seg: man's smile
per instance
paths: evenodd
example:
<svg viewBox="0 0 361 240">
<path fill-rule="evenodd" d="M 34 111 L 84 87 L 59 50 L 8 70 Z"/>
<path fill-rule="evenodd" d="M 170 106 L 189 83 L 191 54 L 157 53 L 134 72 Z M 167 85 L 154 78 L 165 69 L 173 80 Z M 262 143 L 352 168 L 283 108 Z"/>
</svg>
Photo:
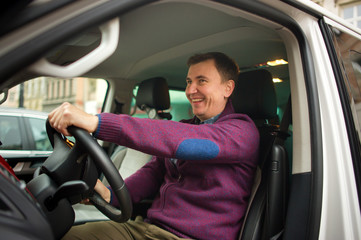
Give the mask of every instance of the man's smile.
<svg viewBox="0 0 361 240">
<path fill-rule="evenodd" d="M 203 99 L 201 98 L 194 98 L 196 99 L 191 99 L 192 103 L 195 103 L 203 101 Z"/>
</svg>

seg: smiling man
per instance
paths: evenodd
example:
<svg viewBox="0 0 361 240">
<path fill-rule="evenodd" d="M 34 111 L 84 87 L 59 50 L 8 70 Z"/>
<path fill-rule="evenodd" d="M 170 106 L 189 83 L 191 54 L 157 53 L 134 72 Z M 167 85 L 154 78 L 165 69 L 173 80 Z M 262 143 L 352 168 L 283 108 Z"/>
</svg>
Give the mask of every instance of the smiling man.
<svg viewBox="0 0 361 240">
<path fill-rule="evenodd" d="M 99 139 L 112 142 L 154 155 L 153 159 L 125 181 L 133 203 L 155 196 L 153 203 L 144 221 L 138 218 L 134 221 L 129 221 L 125 223 L 105 222 L 90 223 L 73 227 L 64 239 L 215 239 L 237 240 L 247 206 L 258 158 L 259 137 L 257 128 L 247 115 L 235 113 L 229 98 L 234 89 L 239 70 L 234 61 L 223 53 L 212 52 L 193 56 L 189 59 L 188 64 L 186 95 L 192 106 L 194 118 L 178 122 L 136 118 L 125 115 L 103 113 L 96 116 L 87 114 L 67 103 L 54 110 L 49 116 L 50 124 L 57 130 L 68 136 L 66 128 L 72 124 L 85 129 Z M 111 190 L 98 181 L 95 190 L 113 205 L 117 205 L 116 199 L 112 199 Z"/>
<path fill-rule="evenodd" d="M 208 55 L 196 55 L 189 59 L 188 63 L 189 69 L 186 81 L 187 82 L 186 95 L 192 106 L 193 114 L 199 118 L 202 121 L 209 119 L 221 113 L 225 107 L 228 99 L 232 93 L 235 86 L 235 79 L 237 79 L 238 67 L 232 62 L 225 62 L 228 60 L 223 54 L 217 53 L 213 53 Z M 210 58 L 213 56 L 217 56 L 217 58 Z M 222 63 L 218 63 L 219 60 Z"/>
</svg>

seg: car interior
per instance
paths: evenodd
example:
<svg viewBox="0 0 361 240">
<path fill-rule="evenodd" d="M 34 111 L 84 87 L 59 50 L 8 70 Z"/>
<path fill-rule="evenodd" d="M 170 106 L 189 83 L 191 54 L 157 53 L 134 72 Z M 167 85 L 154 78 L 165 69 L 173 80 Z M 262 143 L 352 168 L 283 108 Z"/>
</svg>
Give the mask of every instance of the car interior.
<svg viewBox="0 0 361 240">
<path fill-rule="evenodd" d="M 288 214 L 289 194 L 293 174 L 310 171 L 310 146 L 302 144 L 309 137 L 308 108 L 303 99 L 307 99 L 302 70 L 302 63 L 297 41 L 292 33 L 284 26 L 248 12 L 210 1 L 160 1 L 119 13 L 113 18 L 99 24 L 93 24 L 82 32 L 65 39 L 46 51 L 24 67 L 16 71 L 7 80 L 0 82 L 0 89 L 7 89 L 20 83 L 37 77 L 46 76 L 61 78 L 81 77 L 105 79 L 108 83 L 108 88 L 102 111 L 126 114 L 131 114 L 134 104 L 147 113 L 148 117 L 172 121 L 169 111 L 172 107 L 169 91 L 174 90 L 184 91 L 186 85 L 187 59 L 194 54 L 215 51 L 222 52 L 230 56 L 238 63 L 241 72 L 232 99 L 236 112 L 248 114 L 257 125 L 261 136 L 259 165 L 252 196 L 239 239 L 265 239 L 294 233 L 285 231 L 285 222 Z M 79 129 L 74 129 L 75 145 L 70 148 L 68 142 L 59 134 L 48 128 L 48 134 L 54 146 L 54 151 L 27 186 L 45 213 L 46 218 L 39 217 L 42 228 L 50 228 L 55 239 L 61 238 L 73 224 L 81 224 L 86 221 L 93 221 L 105 215 L 114 221 L 123 221 L 137 214 L 146 214 L 146 205 L 151 203 L 151 199 L 140 206 L 132 206 L 125 191 L 116 193 L 119 202 L 124 204 L 121 210 L 111 209 L 99 199 L 93 198 L 97 209 L 79 204 L 82 199 L 90 196 L 96 179 L 104 177 L 104 182 L 120 188 L 123 180 L 149 160 L 151 156 L 107 142 L 100 142 L 99 147 Z M 81 158 L 87 158 L 78 166 L 74 166 L 74 161 Z M 88 146 L 84 152 L 85 145 L 94 146 L 94 152 Z M 136 96 L 132 96 L 134 88 L 138 89 Z M 28 32 L 33 26 L 24 26 Z M 107 163 L 113 161 L 114 165 Z"/>
</svg>

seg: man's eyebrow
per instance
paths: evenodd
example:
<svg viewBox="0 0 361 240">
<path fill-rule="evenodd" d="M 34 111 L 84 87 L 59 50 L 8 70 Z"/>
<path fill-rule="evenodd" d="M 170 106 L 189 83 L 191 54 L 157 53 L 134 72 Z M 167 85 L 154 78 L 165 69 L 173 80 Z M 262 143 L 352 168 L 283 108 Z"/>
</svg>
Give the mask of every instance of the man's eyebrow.
<svg viewBox="0 0 361 240">
<path fill-rule="evenodd" d="M 203 75 L 198 75 L 200 76 L 196 76 L 195 79 L 207 79 L 207 77 Z M 188 80 L 192 80 L 189 76 L 188 78 L 187 76 L 186 81 Z"/>
<path fill-rule="evenodd" d="M 203 75 L 200 75 L 195 78 L 197 79 L 207 79 L 207 77 Z"/>
</svg>

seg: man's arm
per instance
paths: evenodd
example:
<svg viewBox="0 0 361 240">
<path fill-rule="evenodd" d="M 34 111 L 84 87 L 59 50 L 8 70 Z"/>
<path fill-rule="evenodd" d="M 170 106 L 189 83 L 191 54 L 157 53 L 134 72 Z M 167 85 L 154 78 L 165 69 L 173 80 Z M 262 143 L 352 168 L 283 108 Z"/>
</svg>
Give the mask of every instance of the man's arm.
<svg viewBox="0 0 361 240">
<path fill-rule="evenodd" d="M 247 160 L 249 156 L 253 156 L 258 148 L 259 137 L 257 129 L 250 118 L 248 116 L 239 114 L 231 114 L 224 117 L 214 124 L 195 125 L 171 121 L 135 118 L 125 115 L 116 115 L 107 113 L 99 114 L 99 124 L 95 134 L 96 137 L 102 140 L 113 142 L 156 156 L 167 158 L 174 158 L 186 160 L 206 160 L 210 162 L 238 162 L 242 159 Z"/>
</svg>

